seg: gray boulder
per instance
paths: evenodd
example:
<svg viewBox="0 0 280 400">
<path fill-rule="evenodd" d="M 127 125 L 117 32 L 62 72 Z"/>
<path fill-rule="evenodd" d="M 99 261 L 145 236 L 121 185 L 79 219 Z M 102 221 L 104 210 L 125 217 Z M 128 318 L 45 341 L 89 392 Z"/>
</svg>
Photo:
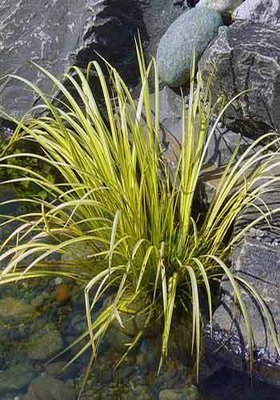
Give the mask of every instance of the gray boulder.
<svg viewBox="0 0 280 400">
<path fill-rule="evenodd" d="M 242 5 L 235 10 L 233 17 L 238 20 L 250 20 L 252 21 L 270 25 L 275 27 L 280 25 L 280 4 L 279 0 L 246 0 Z"/>
<path fill-rule="evenodd" d="M 274 320 L 275 326 L 279 334 L 280 328 L 280 295 L 278 283 L 279 279 L 279 270 L 280 250 L 273 240 L 269 243 L 266 239 L 269 233 L 263 231 L 251 229 L 250 233 L 235 251 L 233 255 L 232 266 L 236 274 L 245 279 L 254 287 L 263 298 Z M 231 286 L 226 279 L 222 284 L 222 304 L 216 311 L 214 315 L 215 330 L 213 338 L 209 340 L 216 343 L 212 347 L 219 348 L 216 357 L 224 362 L 224 364 L 241 371 L 249 370 L 248 365 L 249 354 L 248 351 L 248 336 L 244 320 L 238 308 L 234 306 L 233 292 Z M 260 309 L 248 293 L 242 289 L 244 300 L 247 307 L 254 334 L 255 345 L 254 358 L 255 356 L 254 372 L 257 378 L 271 384 L 280 386 L 280 358 L 270 335 L 267 322 L 262 316 Z M 219 347 L 221 343 L 226 343 L 228 345 Z"/>
<path fill-rule="evenodd" d="M 280 66 L 279 62 L 280 50 L 280 31 L 252 21 L 245 21 L 240 23 L 235 23 L 231 26 L 221 28 L 218 36 L 205 52 L 200 61 L 199 66 L 205 81 L 209 76 L 209 74 L 215 72 L 212 77 L 211 86 L 212 94 L 215 100 L 222 95 L 227 101 L 246 90 L 251 90 L 237 99 L 225 114 L 225 122 L 228 127 L 236 129 L 255 137 L 272 129 L 280 130 L 280 117 L 279 110 L 280 94 L 278 89 L 280 84 Z"/>
<path fill-rule="evenodd" d="M 160 41 L 157 52 L 157 59 L 159 74 L 162 80 L 172 87 L 179 87 L 188 81 L 192 63 L 193 51 L 195 51 L 195 59 L 198 60 L 212 39 L 217 35 L 219 27 L 223 25 L 222 16 L 217 12 L 213 11 L 203 8 L 194 8 L 184 13 L 174 21 Z"/>
</svg>

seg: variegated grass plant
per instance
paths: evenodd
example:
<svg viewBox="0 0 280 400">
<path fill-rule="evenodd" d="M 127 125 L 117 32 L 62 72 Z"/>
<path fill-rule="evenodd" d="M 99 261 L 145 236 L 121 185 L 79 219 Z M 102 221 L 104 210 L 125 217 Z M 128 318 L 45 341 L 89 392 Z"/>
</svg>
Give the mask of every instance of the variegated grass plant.
<svg viewBox="0 0 280 400">
<path fill-rule="evenodd" d="M 90 62 L 86 74 L 74 66 L 65 77 L 75 89 L 75 98 L 59 80 L 42 68 L 38 67 L 53 83 L 66 99 L 64 103 L 55 102 L 31 83 L 17 77 L 37 93 L 43 101 L 46 113 L 36 118 L 29 117 L 19 122 L 14 138 L 20 136 L 21 140 L 36 142 L 42 151 L 42 156 L 28 153 L 3 156 L 0 164 L 4 168 L 8 159 L 10 169 L 12 159 L 34 157 L 52 166 L 60 178 L 55 182 L 42 173 L 15 164 L 14 168 L 22 173 L 22 177 L 15 179 L 9 183 L 31 182 L 47 192 L 46 200 L 39 197 L 12 200 L 34 205 L 34 210 L 6 219 L 1 227 L 17 222 L 17 226 L 1 246 L 0 262 L 5 264 L 1 274 L 1 285 L 26 279 L 54 276 L 71 278 L 84 287 L 84 291 L 88 329 L 73 345 L 82 345 L 76 357 L 92 347 L 92 363 L 96 356 L 99 344 L 111 323 L 124 324 L 123 316 L 135 317 L 134 303 L 140 301 L 142 318 L 145 322 L 129 343 L 127 351 L 135 347 L 151 324 L 157 321 L 161 335 L 161 354 L 159 368 L 168 355 L 170 333 L 176 330 L 176 314 L 183 320 L 192 321 L 192 347 L 196 360 L 196 369 L 198 375 L 202 335 L 201 293 L 205 292 L 212 326 L 212 283 L 226 275 L 232 286 L 236 300 L 242 312 L 249 335 L 250 350 L 252 354 L 254 340 L 248 312 L 240 288 L 245 287 L 258 303 L 268 323 L 277 348 L 280 349 L 272 320 L 263 300 L 252 286 L 231 271 L 229 264 L 231 249 L 258 220 L 270 216 L 270 211 L 260 212 L 260 217 L 236 235 L 229 237 L 234 222 L 239 215 L 270 187 L 273 180 L 269 173 L 275 163 L 276 154 L 270 151 L 278 138 L 271 134 L 265 136 L 271 143 L 258 148 L 263 137 L 251 145 L 237 161 L 235 153 L 226 167 L 207 211 L 199 220 L 195 218 L 198 206 L 196 194 L 209 141 L 227 105 L 212 126 L 211 121 L 216 104 L 212 108 L 206 90 L 202 93 L 202 81 L 199 75 L 196 83 L 194 69 L 192 73 L 187 124 L 182 126 L 182 144 L 178 161 L 175 169 L 166 160 L 161 138 L 159 87 L 157 69 L 154 59 L 146 68 L 142 51 L 138 49 L 138 54 L 142 86 L 138 102 L 133 99 L 129 90 L 115 69 L 107 64 L 110 78 L 108 84 L 98 63 Z M 103 112 L 99 107 L 88 81 L 93 70 L 98 77 L 103 96 Z M 105 292 L 113 293 L 111 300 L 95 320 L 92 311 Z M 68 255 L 67 261 L 47 263 L 48 258 L 53 254 Z M 155 89 L 154 103 L 151 102 L 149 82 L 152 78 Z"/>
</svg>

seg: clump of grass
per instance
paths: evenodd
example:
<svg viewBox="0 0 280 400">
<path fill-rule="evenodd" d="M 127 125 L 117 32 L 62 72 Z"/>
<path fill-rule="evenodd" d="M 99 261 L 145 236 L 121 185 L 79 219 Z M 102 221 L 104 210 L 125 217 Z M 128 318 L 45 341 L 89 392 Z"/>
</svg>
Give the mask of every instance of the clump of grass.
<svg viewBox="0 0 280 400">
<path fill-rule="evenodd" d="M 88 341 L 77 354 L 76 358 L 87 349 L 92 348 L 92 362 L 96 357 L 99 344 L 111 323 L 124 324 L 124 315 L 136 318 L 134 304 L 141 303 L 141 315 L 144 322 L 128 345 L 128 351 L 135 347 L 150 325 L 157 321 L 161 330 L 161 351 L 160 368 L 168 354 L 170 333 L 176 330 L 175 318 L 179 313 L 181 320 L 192 321 L 192 350 L 195 355 L 198 375 L 202 334 L 201 294 L 206 294 L 210 320 L 212 326 L 212 283 L 226 275 L 232 286 L 248 330 L 251 355 L 253 348 L 253 334 L 248 313 L 242 295 L 241 286 L 246 288 L 259 304 L 268 323 L 277 348 L 279 344 L 270 315 L 262 299 L 250 285 L 233 274 L 229 267 L 229 258 L 232 248 L 256 221 L 234 236 L 228 237 L 235 219 L 265 191 L 269 188 L 273 178 L 268 178 L 269 170 L 278 162 L 274 160 L 276 154 L 269 151 L 279 138 L 270 133 L 265 136 L 272 141 L 259 149 L 260 138 L 236 161 L 235 154 L 227 165 L 208 209 L 203 217 L 196 219 L 197 211 L 196 194 L 208 144 L 224 109 L 210 128 L 213 110 L 205 89 L 202 97 L 202 81 L 199 75 L 195 86 L 195 75 L 193 69 L 190 86 L 190 95 L 187 125 L 182 127 L 182 145 L 175 171 L 166 160 L 161 140 L 158 73 L 154 59 L 146 68 L 142 52 L 138 49 L 139 66 L 142 85 L 139 99 L 136 103 L 129 90 L 115 69 L 108 65 L 110 80 L 108 85 L 98 62 L 91 62 L 85 75 L 75 66 L 66 76 L 76 90 L 76 98 L 72 96 L 65 86 L 47 71 L 38 67 L 56 86 L 66 100 L 61 107 L 31 83 L 21 79 L 40 95 L 48 112 L 43 116 L 18 123 L 18 130 L 26 141 L 36 142 L 42 151 L 41 155 L 25 153 L 5 156 L 1 160 L 2 166 L 13 159 L 32 157 L 50 165 L 61 178 L 56 183 L 41 172 L 22 167 L 15 161 L 14 168 L 22 173 L 22 177 L 13 179 L 12 183 L 32 182 L 47 193 L 46 199 L 35 196 L 19 200 L 36 206 L 34 210 L 6 221 L 2 225 L 17 222 L 18 226 L 2 245 L 0 261 L 6 263 L 1 275 L 1 284 L 27 279 L 49 276 L 66 276 L 84 287 L 84 291 L 88 329 L 74 344 L 82 343 L 88 337 Z M 103 94 L 105 112 L 101 112 L 88 81 L 92 69 L 98 77 Z M 93 320 L 92 310 L 105 292 L 114 294 L 97 319 Z M 47 263 L 47 258 L 53 254 L 68 255 L 68 261 Z M 151 104 L 149 83 L 153 75 L 156 100 Z M 260 219 L 270 216 L 268 211 L 260 214 Z"/>
</svg>

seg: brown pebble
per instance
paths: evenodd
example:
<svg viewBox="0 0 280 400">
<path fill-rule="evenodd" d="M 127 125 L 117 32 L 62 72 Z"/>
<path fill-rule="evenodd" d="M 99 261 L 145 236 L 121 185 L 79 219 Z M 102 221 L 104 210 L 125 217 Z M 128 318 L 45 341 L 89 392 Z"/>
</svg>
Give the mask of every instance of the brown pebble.
<svg viewBox="0 0 280 400">
<path fill-rule="evenodd" d="M 54 293 L 54 297 L 55 301 L 62 303 L 66 302 L 70 300 L 72 296 L 72 286 L 63 284 L 57 287 Z"/>
</svg>

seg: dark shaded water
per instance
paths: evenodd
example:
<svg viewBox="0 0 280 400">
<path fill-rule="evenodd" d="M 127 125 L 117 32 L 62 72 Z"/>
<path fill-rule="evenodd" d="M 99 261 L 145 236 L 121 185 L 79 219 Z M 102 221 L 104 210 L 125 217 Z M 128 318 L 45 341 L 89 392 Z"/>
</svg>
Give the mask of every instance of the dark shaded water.
<svg viewBox="0 0 280 400">
<path fill-rule="evenodd" d="M 201 386 L 203 392 L 204 392 L 206 400 L 225 400 L 223 399 L 232 400 L 280 400 L 280 388 L 273 387 L 258 381 L 253 383 L 252 387 L 247 376 L 229 369 L 223 369 L 210 376 Z"/>
</svg>

